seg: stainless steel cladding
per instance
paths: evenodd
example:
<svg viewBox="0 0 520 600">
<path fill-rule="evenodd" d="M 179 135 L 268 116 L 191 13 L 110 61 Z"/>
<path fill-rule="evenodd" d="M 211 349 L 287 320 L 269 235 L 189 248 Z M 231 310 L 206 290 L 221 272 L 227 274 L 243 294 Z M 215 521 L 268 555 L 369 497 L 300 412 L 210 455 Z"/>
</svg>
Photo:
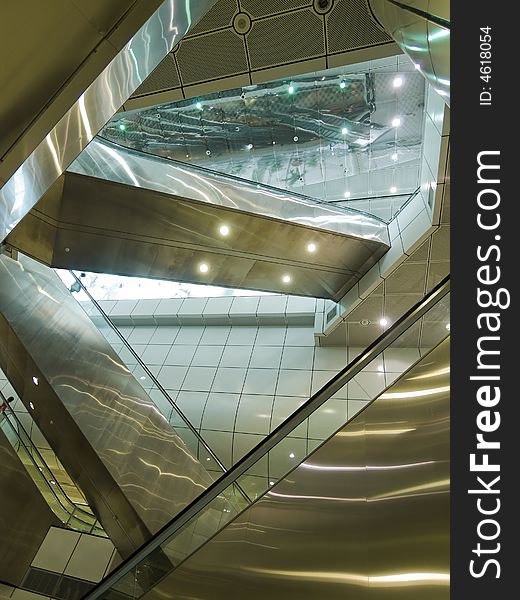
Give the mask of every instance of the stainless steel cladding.
<svg viewBox="0 0 520 600">
<path fill-rule="evenodd" d="M 53 186 L 42 200 L 7 238 L 12 246 L 52 266 L 126 275 L 131 275 L 338 299 L 344 295 L 389 248 L 387 224 L 375 217 L 353 209 L 336 209 L 291 192 L 276 189 L 119 147 L 103 140 L 94 140 L 66 174 Z"/>
<path fill-rule="evenodd" d="M 14 167 L 0 175 L 0 184 L 6 183 L 0 191 L 0 242 L 6 236 L 64 171 L 101 128 L 148 76 L 171 49 L 212 5 L 215 0 L 165 0 L 150 17 L 150 3 L 141 3 L 140 10 L 130 10 L 130 20 L 136 29 L 145 18 L 149 18 L 127 43 L 128 37 L 122 38 L 127 27 L 117 28 L 98 54 L 103 56 L 116 54 L 106 67 L 99 58 L 82 74 L 81 81 L 92 81 L 92 70 L 103 68 L 95 80 L 86 87 L 78 87 L 78 81 L 74 82 L 74 100 L 69 97 L 73 92 L 67 90 L 70 109 L 63 108 L 63 97 L 61 114 L 56 114 L 54 122 L 48 122 L 48 127 L 39 131 L 29 154 L 24 153 L 29 143 L 22 136 Z M 71 9 L 70 2 L 60 3 L 56 18 L 65 19 L 64 14 L 70 17 Z M 74 59 L 62 48 L 59 60 L 65 55 L 68 62 Z M 109 13 L 115 13 L 122 8 L 110 5 Z M 30 121 L 37 116 L 28 112 Z M 100 38 L 100 30 L 95 30 L 96 38 Z M 46 48 L 49 52 L 49 40 L 45 39 Z M 52 94 L 48 93 L 45 97 L 45 104 Z M 63 74 L 61 81 L 67 80 L 67 74 Z M 103 25 L 97 22 L 97 26 L 102 29 Z M 56 107 L 51 105 L 52 113 Z M 24 67 L 27 60 L 24 55 Z"/>
<path fill-rule="evenodd" d="M 59 524 L 58 520 L 52 512 L 8 440 L 0 429 L 0 529 L 1 533 L 0 556 L 0 581 L 19 586 L 26 572 L 51 526 Z M 0 413 L 0 419 L 4 418 Z"/>
<path fill-rule="evenodd" d="M 368 0 L 373 15 L 383 28 L 391 35 L 401 48 L 412 60 L 417 68 L 445 101 L 449 106 L 450 100 L 450 0 L 442 0 L 434 2 L 427 0 L 403 0 L 398 3 L 390 0 Z"/>
<path fill-rule="evenodd" d="M 125 557 L 210 484 L 210 477 L 151 401 L 137 381 L 52 270 L 29 259 L 18 262 L 0 255 L 0 363 L 20 397 L 69 473 L 85 494 L 89 504 L 121 554 Z"/>
<path fill-rule="evenodd" d="M 255 504 L 244 512 L 144 597 L 148 599 L 217 600 L 229 598 L 230 592 L 253 600 L 274 599 L 324 599 L 447 600 L 449 596 L 449 342 L 448 338 L 423 358 L 384 393 Z"/>
</svg>

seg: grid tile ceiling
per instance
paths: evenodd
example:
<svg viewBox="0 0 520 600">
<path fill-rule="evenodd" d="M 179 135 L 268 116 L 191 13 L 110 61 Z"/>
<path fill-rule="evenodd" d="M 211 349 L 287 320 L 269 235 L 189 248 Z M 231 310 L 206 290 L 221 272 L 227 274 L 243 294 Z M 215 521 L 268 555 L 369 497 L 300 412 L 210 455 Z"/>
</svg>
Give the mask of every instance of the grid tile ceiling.
<svg viewBox="0 0 520 600">
<path fill-rule="evenodd" d="M 133 98 L 142 98 L 149 105 L 158 102 L 146 96 L 177 89 L 181 98 L 194 96 L 191 88 L 207 82 L 244 76 L 243 84 L 265 81 L 264 71 L 297 64 L 303 61 L 323 61 L 318 69 L 350 62 L 345 56 L 352 51 L 383 46 L 395 47 L 392 39 L 372 19 L 365 0 L 218 0 L 215 4 L 183 40 L 163 61 L 135 93 Z M 226 87 L 225 81 L 218 84 L 219 90 Z M 303 72 L 297 65 L 295 72 Z"/>
<path fill-rule="evenodd" d="M 121 145 L 175 160 L 187 162 L 259 183 L 304 194 L 319 200 L 367 211 L 389 221 L 418 185 L 424 112 L 424 80 L 405 56 L 375 60 L 360 66 L 342 67 L 256 85 L 252 85 L 117 115 L 101 132 L 101 136 Z M 395 127 L 396 117 L 401 123 Z"/>
</svg>

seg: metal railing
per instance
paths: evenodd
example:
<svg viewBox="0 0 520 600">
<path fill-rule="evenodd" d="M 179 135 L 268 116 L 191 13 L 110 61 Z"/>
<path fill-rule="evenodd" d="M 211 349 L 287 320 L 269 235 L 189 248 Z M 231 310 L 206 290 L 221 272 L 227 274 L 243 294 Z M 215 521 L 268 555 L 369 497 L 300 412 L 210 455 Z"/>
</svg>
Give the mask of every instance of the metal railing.
<svg viewBox="0 0 520 600">
<path fill-rule="evenodd" d="M 1 425 L 8 439 L 26 467 L 29 474 L 48 503 L 51 509 L 64 525 L 72 529 L 83 532 L 91 533 L 106 537 L 106 534 L 93 514 L 82 508 L 72 501 L 62 487 L 12 408 L 10 406 L 2 392 L 0 392 L 0 398 L 3 408 L 3 417 Z M 28 459 L 28 465 L 23 461 L 24 456 Z"/>
<path fill-rule="evenodd" d="M 196 455 L 199 460 L 203 458 L 213 460 L 213 464 L 217 466 L 220 473 L 225 473 L 227 470 L 224 464 L 214 452 L 167 392 L 153 373 L 143 361 L 100 305 L 94 298 L 78 276 L 71 269 L 70 273 L 74 277 L 76 284 L 76 290 L 84 292 L 103 320 L 114 333 L 126 349 L 133 357 L 138 365 L 146 374 L 150 379 L 155 387 L 159 390 L 170 405 L 175 414 L 177 419 L 170 418 L 170 422 L 178 423 L 179 418 L 183 424 L 182 426 L 189 430 L 197 442 L 196 447 Z M 193 447 L 189 440 L 185 440 L 178 429 L 178 434 L 182 437 L 189 447 Z M 242 489 L 241 492 L 246 500 L 251 501 L 247 494 Z M 200 448 L 202 448 L 205 455 L 201 456 Z M 93 316 L 86 311 L 91 320 Z M 204 460 L 203 465 L 207 466 Z"/>
<path fill-rule="evenodd" d="M 261 442 L 147 542 L 85 596 L 85 600 L 107 599 L 114 593 L 137 599 L 169 573 L 227 524 L 237 514 L 231 514 L 227 494 L 243 478 L 289 437 L 292 432 L 314 414 L 368 366 L 378 359 L 395 343 L 400 344 L 411 333 L 420 337 L 425 325 L 433 324 L 424 350 L 428 351 L 449 335 L 448 323 L 450 280 L 448 276 L 421 301 L 406 313 L 364 351 L 334 377 Z M 205 538 L 196 528 L 201 516 L 209 515 L 209 511 L 224 513 L 217 525 Z M 290 466 L 276 478 L 281 479 L 305 460 L 307 456 L 291 461 Z M 268 476 L 265 489 L 255 500 L 269 490 L 275 482 Z M 336 424 L 329 437 L 345 425 L 344 421 Z M 377 393 L 371 401 L 375 401 L 381 393 Z M 202 529 L 207 530 L 207 520 Z M 296 458 L 292 452 L 288 458 Z"/>
</svg>

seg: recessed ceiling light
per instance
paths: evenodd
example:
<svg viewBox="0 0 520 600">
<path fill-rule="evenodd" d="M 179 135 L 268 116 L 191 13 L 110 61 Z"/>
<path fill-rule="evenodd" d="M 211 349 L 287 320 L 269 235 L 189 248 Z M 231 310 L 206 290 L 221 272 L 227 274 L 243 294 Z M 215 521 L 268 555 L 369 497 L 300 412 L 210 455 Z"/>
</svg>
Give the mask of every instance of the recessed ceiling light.
<svg viewBox="0 0 520 600">
<path fill-rule="evenodd" d="M 283 275 L 282 280 L 283 283 L 290 283 L 292 278 L 291 277 L 290 275 L 286 274 L 287 275 Z"/>
<path fill-rule="evenodd" d="M 307 246 L 307 251 L 311 253 L 315 252 L 317 248 L 316 244 L 314 243 L 309 243 Z"/>
<path fill-rule="evenodd" d="M 119 126 L 118 126 L 121 131 L 125 131 L 126 129 L 126 125 L 124 123 L 120 123 Z"/>
<path fill-rule="evenodd" d="M 206 273 L 209 271 L 209 267 L 208 264 L 204 263 L 201 263 L 198 268 L 201 273 Z"/>
<path fill-rule="evenodd" d="M 297 142 L 299 140 L 298 136 L 294 136 L 293 139 L 294 142 Z"/>
<path fill-rule="evenodd" d="M 345 127 L 344 126 L 341 130 L 341 132 L 344 136 L 345 135 L 348 133 L 348 129 Z"/>
<path fill-rule="evenodd" d="M 37 377 L 33 376 L 32 379 L 33 383 L 36 385 L 40 384 L 39 383 L 39 381 Z"/>
<path fill-rule="evenodd" d="M 384 327 L 388 325 L 388 319 L 384 317 L 380 319 L 379 324 Z"/>
<path fill-rule="evenodd" d="M 211 151 L 209 149 L 207 150 L 206 151 L 206 155 L 209 155 L 207 156 L 211 155 Z"/>
<path fill-rule="evenodd" d="M 393 153 L 391 156 L 391 158 L 393 161 L 397 161 L 398 159 L 398 155 L 397 153 Z"/>
<path fill-rule="evenodd" d="M 273 481 L 269 481 L 269 485 L 272 486 L 274 485 L 274 482 Z"/>
<path fill-rule="evenodd" d="M 395 117 L 392 121 L 392 126 L 395 127 L 399 127 L 401 124 L 401 119 L 399 117 Z"/>
<path fill-rule="evenodd" d="M 206 460 L 207 461 L 209 462 L 211 459 L 210 457 L 207 457 Z"/>
<path fill-rule="evenodd" d="M 219 232 L 222 236 L 226 236 L 230 233 L 230 229 L 228 225 L 227 225 L 224 224 L 219 227 Z"/>
<path fill-rule="evenodd" d="M 393 87 L 396 88 L 401 87 L 403 83 L 403 78 L 399 76 L 398 76 L 394 78 L 393 83 Z"/>
<path fill-rule="evenodd" d="M 288 88 L 288 92 L 289 94 L 293 94 L 295 90 L 294 86 L 291 84 Z"/>
<path fill-rule="evenodd" d="M 141 380 L 145 380 L 147 378 L 145 376 L 141 376 L 139 379 Z"/>
<path fill-rule="evenodd" d="M 340 84 L 339 83 L 341 89 L 344 89 L 346 87 L 346 83 L 345 81 L 341 81 Z"/>
<path fill-rule="evenodd" d="M 251 143 L 250 143 L 246 145 L 246 147 L 249 151 L 250 150 L 253 148 L 253 144 Z"/>
<path fill-rule="evenodd" d="M 276 143 L 276 141 L 273 141 L 272 144 L 275 145 Z"/>
<path fill-rule="evenodd" d="M 196 106 L 196 108 L 200 110 L 201 108 L 202 110 L 202 104 L 201 102 L 197 102 L 195 106 Z"/>
<path fill-rule="evenodd" d="M 397 187 L 393 186 L 390 189 L 390 193 L 395 194 L 397 191 Z"/>
<path fill-rule="evenodd" d="M 289 458 L 293 459 L 294 457 L 295 459 L 295 454 L 292 452 L 289 454 Z"/>
<path fill-rule="evenodd" d="M 343 195 L 344 195 L 344 198 L 350 198 L 351 194 L 351 192 L 349 191 L 345 191 Z"/>
</svg>

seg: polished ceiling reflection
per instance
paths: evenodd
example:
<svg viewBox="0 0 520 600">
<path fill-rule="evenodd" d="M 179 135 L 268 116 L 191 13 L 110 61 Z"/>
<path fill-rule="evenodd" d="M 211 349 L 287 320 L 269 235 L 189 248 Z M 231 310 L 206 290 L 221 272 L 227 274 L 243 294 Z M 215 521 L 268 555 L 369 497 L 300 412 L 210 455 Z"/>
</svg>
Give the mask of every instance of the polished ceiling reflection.
<svg viewBox="0 0 520 600">
<path fill-rule="evenodd" d="M 384 59 L 352 67 L 342 67 L 281 80 L 215 93 L 202 97 L 119 114 L 100 132 L 103 137 L 130 148 L 197 165 L 267 185 L 302 193 L 322 201 L 333 202 L 368 211 L 388 221 L 418 186 L 424 106 L 424 80 L 408 59 L 402 58 L 400 72 L 386 65 Z"/>
</svg>

